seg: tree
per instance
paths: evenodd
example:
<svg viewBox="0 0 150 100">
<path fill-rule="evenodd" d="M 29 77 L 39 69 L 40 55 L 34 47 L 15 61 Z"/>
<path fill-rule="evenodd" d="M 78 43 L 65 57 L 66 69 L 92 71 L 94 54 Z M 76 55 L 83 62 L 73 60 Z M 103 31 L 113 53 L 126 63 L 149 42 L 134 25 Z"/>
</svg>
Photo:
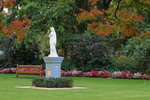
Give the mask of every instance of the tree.
<svg viewBox="0 0 150 100">
<path fill-rule="evenodd" d="M 0 39 L 1 44 L 0 45 L 0 49 L 1 47 L 3 51 L 3 55 L 0 58 L 0 68 L 16 67 L 17 64 L 26 65 L 36 65 L 40 64 L 39 60 L 39 56 L 40 52 L 37 44 L 36 46 L 34 43 L 34 45 L 29 42 L 28 41 L 28 46 L 26 45 L 25 44 L 23 40 L 21 43 L 19 43 L 16 41 L 16 37 L 15 36 L 11 36 L 11 38 L 4 38 L 4 37 Z"/>
<path fill-rule="evenodd" d="M 6 8 L 10 8 L 14 6 L 16 2 L 16 0 L 0 0 L 0 7 L 1 5 L 0 14 L 0 34 L 1 38 L 3 36 L 9 37 L 15 35 L 20 42 L 21 42 L 26 35 L 26 32 L 28 28 L 29 30 L 29 26 L 27 25 L 31 24 L 31 20 L 27 19 L 28 18 L 21 20 L 23 21 L 19 20 L 15 20 L 15 19 L 8 25 L 5 24 L 5 19 L 7 15 L 7 14 L 3 12 L 3 9 Z"/>
<path fill-rule="evenodd" d="M 50 27 L 54 27 L 56 31 L 58 40 L 57 45 L 57 49 L 63 49 L 65 52 L 67 47 L 64 44 L 68 35 L 68 34 L 72 34 L 76 33 L 76 28 L 75 26 L 77 22 L 75 17 L 73 15 L 75 9 L 74 8 L 73 2 L 63 2 L 60 0 L 59 1 L 55 0 L 42 0 L 42 3 L 41 0 L 23 0 L 18 2 L 17 1 L 17 5 L 20 5 L 20 9 L 17 9 L 17 6 L 12 9 L 12 14 L 7 17 L 7 22 L 10 22 L 11 19 L 17 15 L 17 19 L 20 20 L 26 18 L 32 20 L 32 24 L 30 27 L 29 32 L 28 32 L 30 36 L 28 39 L 31 39 L 29 40 L 33 41 L 32 39 L 36 37 L 35 41 L 40 44 L 40 49 L 42 52 L 46 52 L 49 51 L 49 47 L 48 43 L 49 37 L 48 39 L 49 29 Z"/>
<path fill-rule="evenodd" d="M 139 67 L 142 67 L 147 73 L 150 73 L 150 38 L 149 40 L 148 36 L 144 35 L 139 36 L 141 37 L 133 38 L 129 39 L 126 46 L 123 47 L 124 53 L 125 55 L 130 57 L 134 59 L 138 62 L 139 62 L 139 66 L 140 65 Z"/>
<path fill-rule="evenodd" d="M 112 52 L 114 55 L 116 51 L 119 51 L 119 54 L 122 54 L 122 51 L 121 44 L 125 45 L 128 39 L 132 38 L 133 37 L 138 37 L 143 33 L 150 37 L 150 36 L 148 28 L 150 26 L 149 21 L 149 17 L 150 8 L 149 4 L 150 4 L 149 0 L 139 0 L 141 1 L 135 0 L 88 0 L 88 3 L 90 8 L 89 10 L 82 8 L 84 9 L 80 9 L 80 13 L 77 13 L 77 19 L 79 23 L 87 23 L 87 30 L 88 30 L 96 34 L 99 34 L 100 36 L 108 38 L 110 42 L 110 46 L 112 47 Z"/>
<path fill-rule="evenodd" d="M 149 10 L 150 6 L 149 8 L 150 1 L 148 0 L 139 0 L 141 1 L 133 0 L 117 0 L 119 1 L 111 0 L 89 0 L 89 3 L 91 7 L 92 8 L 88 11 L 81 9 L 81 13 L 77 15 L 77 18 L 80 23 L 85 22 L 85 20 L 88 24 L 88 29 L 94 33 L 98 34 L 102 36 L 108 36 L 111 34 L 115 34 L 119 32 L 121 32 L 122 37 L 121 38 L 131 37 L 135 37 L 140 35 L 141 31 L 139 27 L 137 27 L 137 22 L 141 22 L 144 21 L 144 17 L 141 15 L 137 13 L 138 9 L 143 9 Z"/>
</svg>

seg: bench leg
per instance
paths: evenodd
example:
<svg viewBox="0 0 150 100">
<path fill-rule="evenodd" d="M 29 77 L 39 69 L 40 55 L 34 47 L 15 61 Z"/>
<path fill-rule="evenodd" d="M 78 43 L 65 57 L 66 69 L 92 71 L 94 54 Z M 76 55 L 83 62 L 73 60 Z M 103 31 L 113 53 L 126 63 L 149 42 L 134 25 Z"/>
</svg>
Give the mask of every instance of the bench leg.
<svg viewBox="0 0 150 100">
<path fill-rule="evenodd" d="M 42 73 L 40 73 L 40 77 L 42 77 Z"/>
<path fill-rule="evenodd" d="M 18 73 L 16 73 L 16 78 L 18 78 Z"/>
</svg>

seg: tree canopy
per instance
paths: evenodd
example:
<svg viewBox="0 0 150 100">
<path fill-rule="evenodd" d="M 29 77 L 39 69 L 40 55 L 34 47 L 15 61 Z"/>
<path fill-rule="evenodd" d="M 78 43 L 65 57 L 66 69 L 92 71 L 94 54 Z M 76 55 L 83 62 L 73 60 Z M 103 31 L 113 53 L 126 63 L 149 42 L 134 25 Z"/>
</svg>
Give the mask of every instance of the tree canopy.
<svg viewBox="0 0 150 100">
<path fill-rule="evenodd" d="M 145 11 L 145 12 L 149 13 L 150 6 L 150 1 L 148 0 L 109 0 L 88 0 L 89 6 L 92 7 L 88 10 L 84 9 L 81 9 L 79 14 L 77 14 L 77 18 L 80 23 L 85 22 L 89 23 L 88 24 L 88 29 L 94 33 L 98 34 L 102 36 L 108 36 L 111 34 L 116 34 L 119 32 L 121 33 L 122 37 L 122 38 L 129 37 L 135 37 L 140 35 L 141 34 L 141 30 L 138 26 L 138 24 L 143 24 L 144 19 L 145 20 L 144 16 L 141 12 L 141 10 Z M 149 31 L 148 33 L 147 30 L 144 30 L 147 35 L 149 35 Z"/>
<path fill-rule="evenodd" d="M 16 2 L 16 0 L 0 0 L 0 7 L 1 5 L 0 14 L 0 36 L 10 37 L 11 36 L 15 35 L 20 42 L 21 42 L 26 35 L 27 35 L 26 32 L 28 28 L 29 30 L 29 26 L 27 25 L 31 24 L 31 20 L 26 18 L 21 20 L 17 20 L 14 18 L 9 25 L 6 25 L 5 20 L 5 19 L 8 15 L 7 13 L 3 12 L 3 9 L 6 8 L 13 8 L 11 7 L 15 6 Z M 11 13 L 12 12 L 8 13 L 11 14 Z"/>
</svg>

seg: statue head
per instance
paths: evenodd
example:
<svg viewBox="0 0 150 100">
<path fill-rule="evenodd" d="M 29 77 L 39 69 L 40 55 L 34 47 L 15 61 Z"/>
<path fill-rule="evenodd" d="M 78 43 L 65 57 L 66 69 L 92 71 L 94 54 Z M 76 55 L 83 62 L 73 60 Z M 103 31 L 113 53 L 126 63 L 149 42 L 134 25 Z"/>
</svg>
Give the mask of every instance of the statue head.
<svg viewBox="0 0 150 100">
<path fill-rule="evenodd" d="M 51 32 L 52 32 L 56 31 L 54 29 L 54 27 L 50 27 Z"/>
</svg>

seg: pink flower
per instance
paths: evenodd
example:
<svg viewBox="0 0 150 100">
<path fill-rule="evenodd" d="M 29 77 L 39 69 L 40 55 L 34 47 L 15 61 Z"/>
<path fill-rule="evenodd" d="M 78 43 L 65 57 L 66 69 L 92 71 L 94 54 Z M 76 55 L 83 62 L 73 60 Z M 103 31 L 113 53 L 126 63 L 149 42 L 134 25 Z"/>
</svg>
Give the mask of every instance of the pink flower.
<svg viewBox="0 0 150 100">
<path fill-rule="evenodd" d="M 126 77 L 124 74 L 124 72 L 120 72 L 118 75 L 119 78 L 125 79 Z"/>
<path fill-rule="evenodd" d="M 45 70 L 42 70 L 42 75 L 45 75 Z"/>
<path fill-rule="evenodd" d="M 111 73 L 110 73 L 105 70 L 103 71 L 99 71 L 99 77 L 106 78 L 110 77 Z"/>
<path fill-rule="evenodd" d="M 68 73 L 62 70 L 61 71 L 61 76 L 66 76 L 67 74 Z"/>
<path fill-rule="evenodd" d="M 149 76 L 145 74 L 143 74 L 142 77 L 142 79 L 149 79 Z"/>
<path fill-rule="evenodd" d="M 126 72 L 124 73 L 127 79 L 131 79 L 135 76 L 133 74 L 129 72 Z"/>
<path fill-rule="evenodd" d="M 72 75 L 80 77 L 79 76 L 81 77 L 82 75 L 82 71 L 74 71 L 76 72 Z"/>
<path fill-rule="evenodd" d="M 73 76 L 73 71 L 67 71 L 67 76 Z"/>
<path fill-rule="evenodd" d="M 82 75 L 85 77 L 91 77 L 92 76 L 91 72 L 86 72 Z"/>
<path fill-rule="evenodd" d="M 99 72 L 94 70 L 94 71 L 91 72 L 92 76 L 98 76 Z"/>
<path fill-rule="evenodd" d="M 10 68 L 6 68 L 1 71 L 3 73 L 8 73 L 12 72 L 12 69 Z"/>
</svg>

